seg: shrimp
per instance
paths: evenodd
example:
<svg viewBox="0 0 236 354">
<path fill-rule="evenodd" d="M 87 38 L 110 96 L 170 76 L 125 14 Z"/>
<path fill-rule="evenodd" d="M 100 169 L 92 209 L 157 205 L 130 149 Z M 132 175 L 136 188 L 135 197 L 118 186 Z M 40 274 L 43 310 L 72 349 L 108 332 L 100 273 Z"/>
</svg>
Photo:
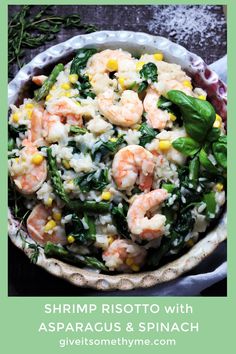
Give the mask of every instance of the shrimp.
<svg viewBox="0 0 236 354">
<path fill-rule="evenodd" d="M 113 160 L 112 169 L 112 174 L 115 181 L 119 189 L 124 190 L 131 189 L 137 181 L 142 191 L 149 191 L 152 185 L 153 180 L 153 176 L 155 164 L 155 157 L 149 151 L 142 147 L 138 145 L 130 145 L 119 150 L 116 154 Z"/>
<path fill-rule="evenodd" d="M 61 221 L 56 221 L 52 219 L 53 209 L 47 208 L 42 204 L 37 204 L 33 209 L 29 216 L 27 220 L 27 228 L 29 235 L 33 240 L 41 245 L 43 245 L 50 241 L 56 244 L 66 245 L 67 241 L 65 233 L 65 229 L 60 222 Z M 50 220 L 51 222 L 52 225 L 50 225 Z"/>
<path fill-rule="evenodd" d="M 44 112 L 44 111 L 42 107 L 35 107 L 32 112 L 31 119 L 31 126 L 29 131 L 28 138 L 31 142 L 36 144 L 37 146 L 44 145 L 44 141 L 42 135 L 43 124 L 44 116 L 43 118 Z"/>
<path fill-rule="evenodd" d="M 68 136 L 68 130 L 65 124 L 62 123 L 59 116 L 50 114 L 46 111 L 44 112 L 43 123 L 43 132 L 45 139 L 48 143 L 54 143 L 60 141 L 66 141 Z"/>
<path fill-rule="evenodd" d="M 120 101 L 115 104 L 115 94 L 111 88 L 105 92 L 98 95 L 97 99 L 98 103 L 98 107 L 101 113 L 113 124 L 124 127 L 128 127 L 132 126 L 137 123 L 140 122 L 143 111 L 143 107 L 142 102 L 139 98 L 137 93 L 131 90 L 126 90 L 122 93 Z"/>
<path fill-rule="evenodd" d="M 150 219 L 145 215 L 150 212 L 155 208 L 159 207 L 162 202 L 167 198 L 168 194 L 165 189 L 157 189 L 148 193 L 137 196 L 133 203 L 129 208 L 127 215 L 128 226 L 132 234 L 137 237 L 144 240 L 149 240 L 156 239 L 160 237 L 164 234 L 166 217 L 161 214 L 157 214 L 153 215 Z"/>
<path fill-rule="evenodd" d="M 109 246 L 106 251 L 103 252 L 102 257 L 105 262 L 106 266 L 112 271 L 116 270 L 125 272 L 130 271 L 138 272 L 144 263 L 147 253 L 144 247 L 138 245 L 133 242 L 134 241 L 128 240 L 119 239 L 112 242 Z"/>
<path fill-rule="evenodd" d="M 37 148 L 32 142 L 28 141 L 24 141 L 24 146 L 22 150 L 20 150 L 20 156 L 17 158 L 11 160 L 11 164 L 10 169 L 11 176 L 16 186 L 22 194 L 29 195 L 35 192 L 39 189 L 46 179 L 47 175 L 47 166 L 46 161 L 43 157 L 39 152 Z M 40 160 L 35 164 L 35 158 Z"/>
<path fill-rule="evenodd" d="M 155 129 L 164 129 L 170 119 L 170 114 L 166 111 L 161 110 L 157 107 L 157 103 L 160 97 L 160 95 L 154 90 L 150 88 L 147 91 L 147 93 L 143 102 L 145 112 L 147 113 L 146 118 L 150 126 L 154 128 Z"/>
<path fill-rule="evenodd" d="M 102 51 L 93 55 L 88 61 L 87 66 L 87 70 L 88 74 L 93 75 L 100 73 L 104 74 L 107 73 L 114 71 L 119 71 L 119 66 L 122 61 L 123 60 L 132 59 L 132 57 L 130 53 L 120 50 L 112 50 L 108 49 L 103 51 Z M 112 60 L 114 64 L 115 63 L 114 67 L 110 66 L 108 62 Z M 116 66 L 118 67 L 116 69 L 115 66 Z"/>
<path fill-rule="evenodd" d="M 67 123 L 73 125 L 82 126 L 83 124 L 82 116 L 80 107 L 71 99 L 67 97 L 63 97 L 56 100 L 50 101 L 47 102 L 47 110 L 50 114 L 60 116 L 61 118 L 65 118 Z"/>
<path fill-rule="evenodd" d="M 37 75 L 39 76 L 34 76 L 33 75 L 32 80 L 36 85 L 41 86 L 42 86 L 44 82 L 45 82 L 48 77 L 44 75 Z"/>
</svg>

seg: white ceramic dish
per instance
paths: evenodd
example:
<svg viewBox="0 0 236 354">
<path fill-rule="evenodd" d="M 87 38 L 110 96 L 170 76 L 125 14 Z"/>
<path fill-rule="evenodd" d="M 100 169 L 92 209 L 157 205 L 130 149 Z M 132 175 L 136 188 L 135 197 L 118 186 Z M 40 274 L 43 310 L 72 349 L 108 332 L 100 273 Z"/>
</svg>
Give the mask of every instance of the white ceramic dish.
<svg viewBox="0 0 236 354">
<path fill-rule="evenodd" d="M 204 88 L 207 92 L 209 99 L 223 119 L 226 119 L 227 88 L 225 84 L 219 80 L 217 74 L 210 70 L 201 58 L 191 53 L 181 46 L 173 43 L 166 38 L 153 36 L 143 33 L 139 33 L 124 31 L 103 31 L 85 35 L 81 35 L 74 37 L 67 41 L 52 47 L 36 56 L 31 62 L 23 67 L 14 79 L 9 83 L 8 92 L 8 96 L 9 104 L 19 103 L 24 96 L 30 92 L 30 78 L 34 75 L 44 72 L 58 62 L 68 62 L 79 48 L 84 47 L 95 47 L 101 50 L 108 48 L 121 48 L 129 51 L 135 55 L 139 55 L 143 53 L 153 53 L 159 51 L 163 53 L 166 61 L 178 64 L 192 77 L 194 83 L 199 87 Z M 150 287 L 156 284 L 166 282 L 174 279 L 193 268 L 214 251 L 214 249 L 227 237 L 226 224 L 226 213 L 224 213 L 215 229 L 211 231 L 191 249 L 187 253 L 176 260 L 163 266 L 155 271 L 150 271 L 134 274 L 106 275 L 84 270 L 67 264 L 55 259 L 47 259 L 41 249 L 38 259 L 37 264 L 45 269 L 54 275 L 61 277 L 80 287 L 89 287 L 104 290 L 128 290 L 141 287 Z M 29 257 L 32 250 L 26 247 L 17 233 L 20 225 L 9 210 L 9 235 L 12 241 L 16 246 L 24 251 Z M 22 232 L 26 238 L 28 237 L 26 232 L 22 230 Z"/>
</svg>

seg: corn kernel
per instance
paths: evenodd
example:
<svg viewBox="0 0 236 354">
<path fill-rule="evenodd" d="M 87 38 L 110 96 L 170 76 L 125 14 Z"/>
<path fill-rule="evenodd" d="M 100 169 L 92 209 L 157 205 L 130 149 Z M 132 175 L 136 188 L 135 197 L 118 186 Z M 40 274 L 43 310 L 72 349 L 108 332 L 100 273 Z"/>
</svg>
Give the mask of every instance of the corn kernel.
<svg viewBox="0 0 236 354">
<path fill-rule="evenodd" d="M 126 263 L 129 267 L 130 266 L 134 264 L 133 258 L 129 257 L 126 259 Z"/>
<path fill-rule="evenodd" d="M 109 141 L 113 142 L 117 142 L 117 138 L 113 137 L 114 138 L 110 138 Z"/>
<path fill-rule="evenodd" d="M 118 69 L 118 64 L 117 60 L 113 59 L 109 59 L 106 66 L 107 66 L 107 69 L 112 72 L 115 71 L 119 70 Z"/>
<path fill-rule="evenodd" d="M 101 196 L 102 199 L 105 200 L 110 200 L 111 196 L 111 194 L 108 190 L 107 192 L 103 192 Z"/>
<path fill-rule="evenodd" d="M 62 217 L 62 214 L 59 212 L 53 212 L 53 214 L 52 215 L 54 220 L 56 221 L 60 221 Z"/>
<path fill-rule="evenodd" d="M 136 71 L 140 71 L 145 63 L 144 61 L 140 61 L 136 63 Z"/>
<path fill-rule="evenodd" d="M 31 119 L 32 113 L 33 112 L 32 109 L 27 109 L 28 118 Z"/>
<path fill-rule="evenodd" d="M 163 140 L 159 142 L 159 146 L 160 150 L 164 151 L 168 151 L 169 150 L 171 146 L 171 142 L 168 140 Z"/>
<path fill-rule="evenodd" d="M 216 119 L 213 125 L 214 128 L 220 128 L 221 127 L 221 123 L 218 121 Z"/>
<path fill-rule="evenodd" d="M 220 115 L 216 114 L 215 119 L 215 121 L 213 125 L 214 128 L 220 128 L 222 123 L 222 119 Z"/>
<path fill-rule="evenodd" d="M 61 83 L 61 88 L 65 90 L 69 90 L 71 87 L 70 83 L 63 83 L 62 85 Z"/>
<path fill-rule="evenodd" d="M 79 101 L 76 101 L 76 103 L 79 107 L 81 105 Z"/>
<path fill-rule="evenodd" d="M 52 97 L 51 93 L 50 95 L 49 93 L 46 97 L 46 101 L 50 100 Z"/>
<path fill-rule="evenodd" d="M 170 113 L 170 120 L 172 121 L 174 121 L 178 118 L 172 113 Z"/>
<path fill-rule="evenodd" d="M 40 154 L 36 153 L 38 154 L 34 154 L 31 160 L 33 164 L 38 165 L 40 165 L 44 159 L 44 157 Z"/>
<path fill-rule="evenodd" d="M 124 77 L 120 77 L 119 76 L 118 81 L 121 87 L 124 87 L 125 86 L 124 82 L 125 84 L 125 78 Z"/>
<path fill-rule="evenodd" d="M 197 99 L 206 100 L 206 96 L 202 95 L 201 95 L 197 97 L 199 98 Z"/>
<path fill-rule="evenodd" d="M 62 165 L 63 165 L 65 169 L 70 169 L 71 166 L 70 165 L 69 161 L 64 159 L 62 161 Z"/>
<path fill-rule="evenodd" d="M 189 80 L 185 80 L 183 83 L 184 86 L 189 88 L 192 89 L 193 88 L 191 82 Z"/>
<path fill-rule="evenodd" d="M 155 60 L 160 61 L 164 60 L 163 59 L 163 54 L 161 53 L 155 53 L 153 56 Z"/>
<path fill-rule="evenodd" d="M 140 129 L 141 125 L 140 124 L 136 124 L 133 128 L 133 130 L 139 131 L 138 130 Z"/>
<path fill-rule="evenodd" d="M 19 114 L 18 113 L 14 113 L 12 116 L 12 119 L 14 123 L 17 123 L 19 120 Z"/>
<path fill-rule="evenodd" d="M 109 246 L 114 240 L 114 237 L 113 236 L 109 236 L 108 238 L 108 242 Z"/>
<path fill-rule="evenodd" d="M 53 85 L 51 89 L 51 91 L 55 91 L 56 89 L 56 85 Z"/>
<path fill-rule="evenodd" d="M 216 189 L 219 193 L 220 192 L 222 191 L 224 186 L 223 185 L 222 183 L 217 183 L 216 185 Z"/>
<path fill-rule="evenodd" d="M 16 163 L 17 162 L 18 164 L 19 160 L 19 157 L 18 157 L 14 159 Z"/>
<path fill-rule="evenodd" d="M 65 95 L 67 97 L 71 97 L 71 92 L 66 92 Z"/>
<path fill-rule="evenodd" d="M 53 200 L 50 196 L 45 203 L 44 201 L 44 204 L 49 207 L 53 206 L 52 205 Z"/>
<path fill-rule="evenodd" d="M 67 237 L 67 240 L 70 245 L 71 244 L 75 242 L 75 240 L 74 236 L 70 235 Z"/>
<path fill-rule="evenodd" d="M 73 84 L 75 84 L 78 80 L 78 75 L 76 74 L 73 74 L 69 75 L 69 81 Z"/>
<path fill-rule="evenodd" d="M 48 221 L 46 225 L 44 227 L 44 231 L 47 232 L 53 229 L 54 227 L 55 229 L 56 223 L 54 220 L 49 220 L 51 221 Z"/>
<path fill-rule="evenodd" d="M 191 239 L 190 238 L 187 242 L 187 246 L 190 247 L 192 247 L 194 245 L 194 241 Z"/>
<path fill-rule="evenodd" d="M 25 106 L 26 109 L 31 109 L 35 106 L 31 103 L 27 103 Z"/>
<path fill-rule="evenodd" d="M 134 264 L 130 266 L 132 267 L 131 268 L 134 272 L 138 272 L 140 269 L 140 267 L 138 265 Z"/>
</svg>

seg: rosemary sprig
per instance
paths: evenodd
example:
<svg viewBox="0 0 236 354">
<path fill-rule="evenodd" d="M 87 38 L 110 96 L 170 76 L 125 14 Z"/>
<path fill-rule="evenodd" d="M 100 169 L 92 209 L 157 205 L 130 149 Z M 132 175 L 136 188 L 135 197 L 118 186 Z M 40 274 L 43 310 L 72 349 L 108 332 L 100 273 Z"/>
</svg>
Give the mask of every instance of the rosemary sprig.
<svg viewBox="0 0 236 354">
<path fill-rule="evenodd" d="M 77 28 L 84 31 L 86 33 L 92 32 L 96 30 L 95 26 L 90 24 L 86 24 L 82 22 L 79 14 L 73 14 L 61 16 L 56 15 L 52 15 L 53 5 L 43 6 L 41 10 L 34 14 L 34 10 L 35 6 L 23 5 L 25 6 L 21 6 L 20 11 L 9 19 L 8 34 L 9 39 L 8 52 L 8 64 L 16 63 L 19 69 L 24 63 L 23 57 L 25 53 L 25 48 L 37 48 L 56 38 L 56 34 L 61 31 L 62 28 Z"/>
</svg>

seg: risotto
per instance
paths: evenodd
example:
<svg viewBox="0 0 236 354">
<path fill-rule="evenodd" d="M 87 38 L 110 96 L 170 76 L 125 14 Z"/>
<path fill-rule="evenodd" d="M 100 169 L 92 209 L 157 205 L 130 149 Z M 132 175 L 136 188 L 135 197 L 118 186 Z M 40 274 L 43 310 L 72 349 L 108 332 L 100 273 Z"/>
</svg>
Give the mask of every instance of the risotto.
<svg viewBox="0 0 236 354">
<path fill-rule="evenodd" d="M 40 247 L 48 258 L 57 258 L 80 267 L 112 274 L 119 272 L 137 272 L 141 270 L 154 269 L 172 257 L 177 257 L 194 245 L 210 225 L 218 219 L 225 201 L 226 179 L 226 137 L 224 123 L 209 101 L 204 90 L 192 86 L 191 79 L 178 65 L 165 62 L 162 53 L 144 54 L 138 59 L 122 49 L 98 51 L 92 48 L 84 48 L 79 50 L 73 60 L 66 65 L 57 64 L 48 76 L 42 75 L 31 78 L 36 88 L 32 98 L 25 98 L 20 106 L 11 105 L 9 121 L 9 159 L 10 193 L 9 202 L 12 215 L 20 220 L 19 237 L 21 228 L 26 230 L 31 240 L 25 243 L 36 252 Z M 37 262 L 37 253 L 32 260 Z"/>
</svg>

